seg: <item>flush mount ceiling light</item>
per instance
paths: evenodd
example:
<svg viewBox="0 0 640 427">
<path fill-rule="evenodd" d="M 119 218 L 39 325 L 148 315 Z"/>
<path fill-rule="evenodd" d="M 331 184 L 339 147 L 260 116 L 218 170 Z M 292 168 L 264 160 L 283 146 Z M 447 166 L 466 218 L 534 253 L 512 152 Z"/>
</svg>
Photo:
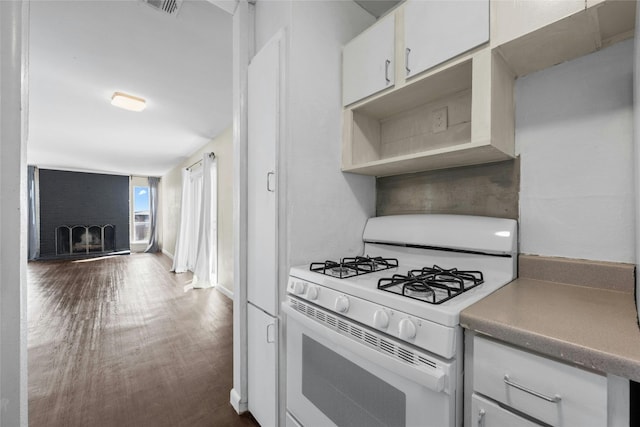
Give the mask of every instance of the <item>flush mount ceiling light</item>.
<svg viewBox="0 0 640 427">
<path fill-rule="evenodd" d="M 146 101 L 145 99 L 134 96 L 120 92 L 114 92 L 113 96 L 112 94 L 111 104 L 118 107 L 132 111 L 136 111 L 138 112 L 144 110 L 146 106 Z"/>
</svg>

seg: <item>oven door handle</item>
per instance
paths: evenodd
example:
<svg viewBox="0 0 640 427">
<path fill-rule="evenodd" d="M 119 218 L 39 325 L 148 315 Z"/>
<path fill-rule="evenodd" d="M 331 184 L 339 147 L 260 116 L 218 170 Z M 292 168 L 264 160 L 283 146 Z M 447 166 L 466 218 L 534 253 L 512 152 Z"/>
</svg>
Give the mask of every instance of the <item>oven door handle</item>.
<svg viewBox="0 0 640 427">
<path fill-rule="evenodd" d="M 306 328 L 329 340 L 338 347 L 346 349 L 362 358 L 377 364 L 383 368 L 436 392 L 441 392 L 444 390 L 445 374 L 441 369 L 423 365 L 419 367 L 410 365 L 371 348 L 343 335 L 328 327 L 324 326 L 292 308 L 287 302 L 282 302 L 282 309 L 289 319 L 297 322 Z"/>
</svg>

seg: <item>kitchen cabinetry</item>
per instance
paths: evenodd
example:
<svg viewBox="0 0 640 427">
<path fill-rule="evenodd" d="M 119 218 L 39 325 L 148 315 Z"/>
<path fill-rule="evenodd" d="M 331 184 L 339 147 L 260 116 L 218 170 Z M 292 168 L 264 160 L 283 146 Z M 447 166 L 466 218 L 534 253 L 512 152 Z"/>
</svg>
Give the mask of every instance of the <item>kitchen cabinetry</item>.
<svg viewBox="0 0 640 427">
<path fill-rule="evenodd" d="M 346 106 L 397 84 L 403 85 L 405 78 L 416 76 L 422 72 L 486 42 L 489 40 L 489 0 L 459 1 L 414 1 L 410 0 L 393 12 L 382 18 L 364 32 L 343 47 L 343 105 Z M 395 74 L 401 70 L 401 77 Z"/>
<path fill-rule="evenodd" d="M 472 426 L 491 427 L 541 427 L 541 425 L 526 419 L 501 407 L 497 404 L 491 401 L 474 394 L 472 397 L 472 407 L 471 411 L 472 415 Z"/>
<path fill-rule="evenodd" d="M 383 18 L 343 47 L 343 105 L 347 105 L 394 85 L 395 79 L 394 63 L 395 23 L 394 15 L 390 14 Z"/>
<path fill-rule="evenodd" d="M 345 108 L 343 118 L 343 145 L 342 170 L 366 175 L 383 176 L 506 160 L 514 157 L 514 132 L 513 75 L 499 55 L 494 55 L 488 48 L 461 55 L 489 41 L 489 2 L 484 0 L 455 2 L 437 1 L 409 1 L 369 29 L 353 42 L 363 43 L 360 38 L 368 34 L 383 33 L 379 27 L 387 26 L 386 42 L 394 39 L 388 32 L 395 19 L 395 62 L 402 61 L 402 66 L 396 66 L 394 87 L 381 93 L 360 90 L 359 96 L 352 96 L 354 80 L 368 81 L 371 67 L 359 69 L 357 78 L 351 77 L 349 58 L 353 43 L 345 46 L 343 90 Z"/>
<path fill-rule="evenodd" d="M 248 108 L 247 205 L 247 298 L 249 303 L 247 310 L 247 343 L 248 409 L 262 426 L 277 426 L 277 366 L 277 324 L 278 304 L 277 269 L 277 194 L 276 157 L 280 133 L 280 121 L 281 65 L 282 33 L 278 33 L 253 59 L 248 69 Z"/>
<path fill-rule="evenodd" d="M 472 420 L 480 420 L 484 414 L 486 425 L 510 425 L 535 426 L 514 414 L 519 413 L 553 426 L 577 426 L 582 425 L 607 426 L 607 377 L 555 361 L 475 335 L 473 342 L 473 373 Z M 499 424 L 502 419 L 514 420 L 505 424 Z M 496 403 L 503 408 L 495 408 Z"/>
<path fill-rule="evenodd" d="M 390 23 L 395 19 L 395 79 L 389 89 L 379 92 L 381 88 L 365 90 L 359 88 L 375 72 L 375 67 L 368 66 L 353 72 L 345 68 L 343 83 L 344 102 L 342 171 L 369 175 L 384 176 L 507 160 L 514 157 L 514 114 L 513 83 L 515 78 L 594 51 L 633 35 L 636 2 L 607 0 L 539 0 L 491 1 L 491 14 L 486 1 L 430 2 L 410 0 L 361 35 L 382 33 L 381 28 L 387 26 L 385 43 L 389 42 Z M 489 39 L 489 16 L 491 23 L 491 39 L 488 48 L 480 49 Z M 350 56 L 345 53 L 345 65 Z"/>
<path fill-rule="evenodd" d="M 420 76 L 407 85 L 345 109 L 343 119 L 343 149 L 342 170 L 368 175 L 383 176 L 497 161 L 512 158 L 514 154 L 514 126 L 513 75 L 500 56 L 487 48 L 459 58 Z"/>
<path fill-rule="evenodd" d="M 622 40 L 632 37 L 635 26 L 636 1 L 598 0 L 590 0 L 586 2 L 579 0 L 528 0 L 502 1 L 496 0 L 491 2 L 491 46 L 499 50 L 516 75 L 520 76 L 546 68 L 590 53 Z"/>
<path fill-rule="evenodd" d="M 404 49 L 405 71 L 407 77 L 414 76 L 430 68 L 473 48 L 489 41 L 489 0 L 459 1 L 410 1 L 405 4 L 404 11 L 404 37 L 405 45 Z"/>
<path fill-rule="evenodd" d="M 247 311 L 248 323 L 248 409 L 256 420 L 263 426 L 276 425 L 277 415 L 277 373 L 275 368 L 277 364 L 277 319 L 265 313 L 249 303 Z"/>
<path fill-rule="evenodd" d="M 280 38 L 278 37 L 265 46 L 253 59 L 248 69 L 248 157 L 247 161 L 248 179 L 248 235 L 247 260 L 248 300 L 272 315 L 276 315 L 278 302 L 276 266 L 277 242 L 277 219 L 276 188 L 277 184 L 276 157 L 280 132 L 279 125 L 280 73 Z"/>
<path fill-rule="evenodd" d="M 585 0 L 515 0 L 513 1 L 492 1 L 491 6 L 492 23 L 491 28 L 491 45 L 498 46 L 504 44 L 581 11 L 585 9 Z"/>
</svg>

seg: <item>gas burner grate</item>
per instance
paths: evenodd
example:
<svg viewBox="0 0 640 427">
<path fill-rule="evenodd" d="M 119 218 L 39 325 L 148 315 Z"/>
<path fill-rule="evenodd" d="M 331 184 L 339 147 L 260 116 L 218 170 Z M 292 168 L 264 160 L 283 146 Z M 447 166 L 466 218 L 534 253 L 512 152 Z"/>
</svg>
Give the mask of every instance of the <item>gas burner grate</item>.
<svg viewBox="0 0 640 427">
<path fill-rule="evenodd" d="M 341 279 L 393 268 L 398 267 L 398 260 L 391 258 L 360 256 L 343 258 L 340 262 L 332 261 L 319 262 L 310 264 L 310 270 L 316 272 Z"/>
<path fill-rule="evenodd" d="M 440 304 L 454 297 L 479 285 L 484 282 L 483 275 L 480 271 L 463 271 L 456 268 L 448 269 L 444 269 L 436 265 L 432 267 L 425 267 L 421 269 L 413 270 L 409 271 L 406 275 L 396 274 L 389 278 L 383 278 L 378 281 L 378 289 L 393 293 L 432 304 Z"/>
</svg>

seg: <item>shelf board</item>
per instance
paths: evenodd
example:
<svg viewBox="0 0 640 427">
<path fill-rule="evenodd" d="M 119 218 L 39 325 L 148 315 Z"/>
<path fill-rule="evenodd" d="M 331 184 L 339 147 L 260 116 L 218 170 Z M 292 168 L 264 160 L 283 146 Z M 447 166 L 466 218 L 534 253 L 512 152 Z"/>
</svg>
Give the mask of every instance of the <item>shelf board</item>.
<svg viewBox="0 0 640 427">
<path fill-rule="evenodd" d="M 373 100 L 369 100 L 362 104 L 351 107 L 354 112 L 368 116 L 373 119 L 382 120 L 438 99 L 469 89 L 472 81 L 472 59 L 468 58 L 463 62 L 454 64 L 447 67 L 438 69 L 435 73 L 427 74 L 422 78 L 414 81 L 403 87 L 387 93 Z"/>
<path fill-rule="evenodd" d="M 486 141 L 477 141 L 431 150 L 389 158 L 371 161 L 354 165 L 343 165 L 342 171 L 381 177 L 401 174 L 418 172 L 426 170 L 433 170 L 477 164 L 488 163 L 512 159 L 512 156 L 500 150 Z"/>
</svg>

